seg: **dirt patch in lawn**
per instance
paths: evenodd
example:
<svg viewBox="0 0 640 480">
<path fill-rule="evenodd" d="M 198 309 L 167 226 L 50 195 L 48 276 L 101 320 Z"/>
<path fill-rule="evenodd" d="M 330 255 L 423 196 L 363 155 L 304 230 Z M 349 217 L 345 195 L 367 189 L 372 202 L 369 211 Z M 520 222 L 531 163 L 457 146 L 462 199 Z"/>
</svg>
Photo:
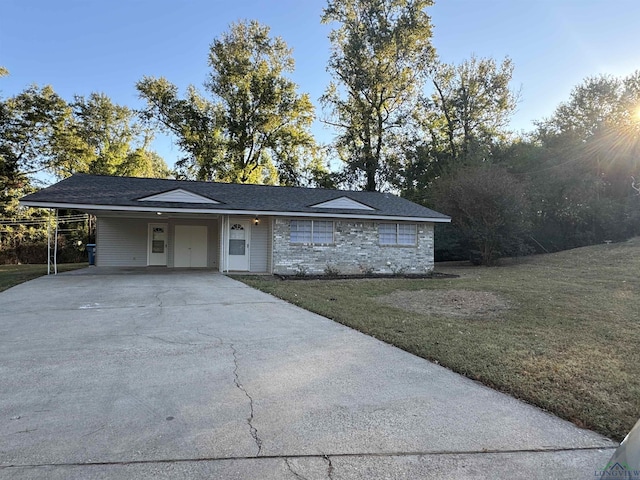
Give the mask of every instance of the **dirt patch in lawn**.
<svg viewBox="0 0 640 480">
<path fill-rule="evenodd" d="M 491 318 L 508 309 L 510 304 L 503 298 L 492 292 L 464 290 L 419 290 L 417 291 L 397 291 L 375 298 L 379 302 L 386 305 L 416 313 L 431 315 L 438 315 L 465 318 Z"/>
</svg>

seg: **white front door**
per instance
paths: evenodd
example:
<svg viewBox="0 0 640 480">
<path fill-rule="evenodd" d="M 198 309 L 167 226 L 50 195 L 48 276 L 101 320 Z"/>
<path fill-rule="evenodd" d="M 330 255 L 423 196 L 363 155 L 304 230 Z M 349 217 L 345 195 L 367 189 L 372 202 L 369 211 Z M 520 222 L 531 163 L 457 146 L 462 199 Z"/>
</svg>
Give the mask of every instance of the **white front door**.
<svg viewBox="0 0 640 480">
<path fill-rule="evenodd" d="M 175 231 L 174 254 L 174 267 L 207 267 L 207 226 L 185 225 L 175 225 Z"/>
<path fill-rule="evenodd" d="M 229 223 L 228 248 L 228 270 L 235 271 L 249 271 L 249 221 L 243 220 L 235 220 L 231 219 Z"/>
<path fill-rule="evenodd" d="M 163 223 L 150 223 L 148 226 L 148 265 L 153 266 L 167 266 L 167 224 Z"/>
</svg>

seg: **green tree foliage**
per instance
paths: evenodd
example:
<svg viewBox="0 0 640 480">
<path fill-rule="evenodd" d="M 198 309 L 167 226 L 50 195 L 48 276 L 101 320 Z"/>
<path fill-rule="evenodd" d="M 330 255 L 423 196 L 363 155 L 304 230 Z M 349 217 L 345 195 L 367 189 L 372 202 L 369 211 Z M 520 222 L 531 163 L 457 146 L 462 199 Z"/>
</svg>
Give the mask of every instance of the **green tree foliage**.
<svg viewBox="0 0 640 480">
<path fill-rule="evenodd" d="M 66 110 L 66 103 L 49 87 L 40 88 L 33 85 L 16 96 L 0 100 L 0 217 L 5 219 L 26 218 L 41 215 L 37 212 L 19 207 L 18 199 L 34 190 L 31 179 L 31 175 L 46 169 L 52 156 L 50 140 Z M 3 230 L 3 243 L 10 241 L 13 234 L 17 235 L 16 239 L 22 241 L 28 233 L 29 228 L 20 232 L 8 227 Z"/>
<path fill-rule="evenodd" d="M 178 146 L 185 153 L 185 157 L 177 162 L 179 178 L 206 180 L 221 179 L 217 172 L 224 169 L 224 141 L 222 128 L 222 112 L 219 106 L 205 99 L 191 85 L 187 90 L 186 98 L 180 100 L 177 87 L 164 78 L 144 77 L 136 86 L 142 98 L 146 100 L 148 106 L 143 113 L 146 119 L 157 121 L 162 129 L 174 135 Z"/>
<path fill-rule="evenodd" d="M 20 172 L 16 156 L 12 150 L 11 146 L 6 140 L 9 127 L 9 121 L 11 113 L 9 107 L 5 101 L 0 100 L 0 201 L 0 218 L 6 218 L 10 209 L 9 204 L 15 200 L 16 193 L 26 187 L 28 183 L 27 177 Z M 5 67 L 0 67 L 0 78 L 9 74 Z"/>
<path fill-rule="evenodd" d="M 333 50 L 327 67 L 334 79 L 322 98 L 323 105 L 330 111 L 329 122 L 340 130 L 336 145 L 345 164 L 345 173 L 349 181 L 371 191 L 377 190 L 388 181 L 390 164 L 399 153 L 401 135 L 424 79 L 423 73 L 427 70 L 434 58 L 434 50 L 431 44 L 432 26 L 425 9 L 434 3 L 430 0 L 329 0 L 322 17 L 323 23 L 338 23 L 337 27 L 329 34 Z"/>
<path fill-rule="evenodd" d="M 42 169 L 48 154 L 48 146 L 47 139 L 64 107 L 64 102 L 49 88 L 31 87 L 21 94 L 8 99 L 0 99 L 0 262 L 17 261 L 16 251 L 24 245 L 43 240 L 46 230 L 37 220 L 45 214 L 40 210 L 23 208 L 19 204 L 19 198 L 34 191 L 30 175 Z M 11 221 L 20 218 L 35 221 L 24 224 L 16 224 Z M 7 69 L 0 69 L 0 76 L 8 75 Z"/>
<path fill-rule="evenodd" d="M 499 66 L 493 58 L 478 58 L 473 56 L 459 65 L 439 64 L 434 70 L 431 80 L 433 87 L 432 95 L 424 100 L 425 125 L 429 141 L 444 146 L 444 150 L 454 163 L 472 162 L 486 159 L 487 147 L 505 138 L 509 121 L 516 108 L 518 96 L 510 87 L 514 68 L 511 60 L 506 58 Z"/>
<path fill-rule="evenodd" d="M 144 78 L 136 85 L 140 94 L 147 102 L 147 116 L 156 120 L 177 138 L 178 145 L 187 156 L 178 163 L 183 177 L 242 183 L 277 183 L 291 186 L 300 183 L 300 174 L 305 166 L 303 161 L 314 148 L 314 142 L 309 130 L 314 117 L 313 106 L 307 94 L 297 94 L 297 85 L 285 76 L 295 68 L 291 50 L 280 37 L 270 37 L 269 28 L 254 21 L 232 24 L 229 31 L 213 41 L 209 54 L 210 75 L 204 87 L 213 99 L 204 98 L 194 87 L 189 87 L 185 98 L 179 98 L 177 88 L 164 78 Z"/>
<path fill-rule="evenodd" d="M 61 178 L 77 173 L 89 173 L 115 175 L 167 177 L 169 173 L 167 165 L 147 148 L 152 138 L 150 132 L 144 131 L 136 120 L 136 113 L 129 108 L 116 105 L 104 94 L 92 94 L 87 98 L 76 96 L 70 104 L 56 94 L 50 86 L 41 87 L 31 86 L 19 94 L 3 101 L 0 113 L 0 153 L 2 157 L 2 169 L 5 173 L 13 171 L 17 177 L 21 176 L 25 179 L 36 173 L 45 171 Z"/>
<path fill-rule="evenodd" d="M 0 262 L 24 262 L 37 257 L 41 262 L 46 251 L 46 210 L 21 207 L 18 202 L 21 197 L 32 192 L 46 174 L 53 174 L 61 178 L 78 172 L 120 175 L 166 177 L 169 173 L 167 166 L 159 156 L 146 148 L 151 137 L 136 124 L 134 112 L 127 108 L 114 105 L 106 95 L 93 94 L 87 99 L 78 96 L 70 105 L 56 94 L 51 87 L 31 86 L 15 96 L 0 100 L 0 220 Z M 87 233 L 77 230 L 66 234 L 59 245 L 68 244 L 64 251 L 79 253 L 76 241 Z"/>
<path fill-rule="evenodd" d="M 151 133 L 144 130 L 136 119 L 136 113 L 127 107 L 116 105 L 104 94 L 93 93 L 87 98 L 78 95 L 70 105 L 62 122 L 57 127 L 51 138 L 52 160 L 49 168 L 59 177 L 65 177 L 75 173 L 83 173 L 125 176 L 167 178 L 170 173 L 168 167 L 158 155 L 150 151 L 148 146 L 152 138 Z"/>
<path fill-rule="evenodd" d="M 452 227 L 441 231 L 436 243 L 443 239 L 447 242 L 446 247 L 451 250 L 462 249 L 463 251 L 478 250 L 484 265 L 492 265 L 500 256 L 521 254 L 527 252 L 526 244 L 530 230 L 530 222 L 529 205 L 525 187 L 519 180 L 503 168 L 494 166 L 466 167 L 439 181 L 434 192 L 434 202 L 436 207 L 452 216 Z"/>
<path fill-rule="evenodd" d="M 493 59 L 472 57 L 459 65 L 438 63 L 431 71 L 430 79 L 431 93 L 424 96 L 414 114 L 418 128 L 416 134 L 394 168 L 396 173 L 395 182 L 407 195 L 419 201 L 425 201 L 424 194 L 435 179 L 466 166 L 491 162 L 508 138 L 508 123 L 517 105 L 518 94 L 510 87 L 513 71 L 513 64 L 507 57 L 499 64 Z"/>
<path fill-rule="evenodd" d="M 561 104 L 550 118 L 539 123 L 534 139 L 539 151 L 528 171 L 532 186 L 532 195 L 539 207 L 536 232 L 536 237 L 554 249 L 562 249 L 609 240 L 620 240 L 640 233 L 640 199 L 633 188 L 633 181 L 640 173 L 640 119 L 637 114 L 640 103 L 640 71 L 624 78 L 605 76 L 588 78 L 573 90 L 568 101 Z"/>
<path fill-rule="evenodd" d="M 551 117 L 538 123 L 537 130 L 526 138 L 514 139 L 506 135 L 505 123 L 514 106 L 515 95 L 508 90 L 511 68 L 508 62 L 499 67 L 493 63 L 477 68 L 483 61 L 475 61 L 476 79 L 484 86 L 497 85 L 493 101 L 465 102 L 462 85 L 472 85 L 471 81 L 449 81 L 462 76 L 450 67 L 440 68 L 436 77 L 437 85 L 422 117 L 427 141 L 407 149 L 406 162 L 398 171 L 398 184 L 405 196 L 433 207 L 453 216 L 455 225 L 439 229 L 437 251 L 440 258 L 458 257 L 470 248 L 482 251 L 486 262 L 493 258 L 491 242 L 480 245 L 478 234 L 487 239 L 487 229 L 468 220 L 472 211 L 479 221 L 500 213 L 502 206 L 497 202 L 486 202 L 467 193 L 480 194 L 468 185 L 460 187 L 461 179 L 469 178 L 492 185 L 499 193 L 502 187 L 490 178 L 477 177 L 468 170 L 475 165 L 504 169 L 519 186 L 526 186 L 525 196 L 531 208 L 526 212 L 531 226 L 530 234 L 522 236 L 523 229 L 506 230 L 516 243 L 496 249 L 502 254 L 518 252 L 524 241 L 539 251 L 554 251 L 611 240 L 616 241 L 640 234 L 640 122 L 640 72 L 621 78 L 606 76 L 589 78 L 574 88 L 568 100 L 559 105 Z M 461 119 L 473 110 L 470 105 L 480 105 L 478 123 L 467 129 Z M 470 203 L 482 206 L 481 211 L 462 208 L 469 198 L 476 199 Z M 444 194 L 451 191 L 452 199 Z"/>
<path fill-rule="evenodd" d="M 68 110 L 66 102 L 54 92 L 50 86 L 43 87 L 31 86 L 16 96 L 3 100 L 0 121 L 0 144 L 2 158 L 6 169 L 12 169 L 26 176 L 39 172 L 48 168 L 52 159 L 51 140 L 55 134 Z"/>
</svg>

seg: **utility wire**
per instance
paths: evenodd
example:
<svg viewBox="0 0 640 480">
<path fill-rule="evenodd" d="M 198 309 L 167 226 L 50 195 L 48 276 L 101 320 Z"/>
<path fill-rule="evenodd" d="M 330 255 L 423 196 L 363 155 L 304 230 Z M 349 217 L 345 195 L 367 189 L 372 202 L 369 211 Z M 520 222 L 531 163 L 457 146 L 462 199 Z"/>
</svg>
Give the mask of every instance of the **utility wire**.
<svg viewBox="0 0 640 480">
<path fill-rule="evenodd" d="M 0 219 L 0 225 L 18 226 L 21 225 L 43 225 L 48 223 L 52 220 L 47 217 L 39 217 L 35 218 L 24 218 L 10 219 L 8 218 Z M 58 219 L 58 223 L 69 223 L 82 222 L 87 220 L 88 216 L 86 215 L 77 215 L 73 216 L 59 217 Z"/>
</svg>

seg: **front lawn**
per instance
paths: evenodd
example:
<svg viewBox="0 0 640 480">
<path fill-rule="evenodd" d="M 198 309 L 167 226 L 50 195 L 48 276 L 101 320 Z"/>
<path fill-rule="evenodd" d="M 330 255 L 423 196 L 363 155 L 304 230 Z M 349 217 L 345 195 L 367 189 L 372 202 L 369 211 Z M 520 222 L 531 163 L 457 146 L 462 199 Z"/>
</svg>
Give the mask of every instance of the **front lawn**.
<svg viewBox="0 0 640 480">
<path fill-rule="evenodd" d="M 47 274 L 47 265 L 0 265 L 0 292 L 19 284 L 27 281 Z M 87 267 L 88 263 L 76 263 L 72 264 L 58 264 L 58 272 L 62 272 Z M 53 266 L 51 270 L 53 272 Z"/>
<path fill-rule="evenodd" d="M 454 279 L 391 279 L 282 281 L 272 277 L 241 277 L 245 283 L 368 334 L 550 411 L 579 425 L 621 440 L 640 416 L 640 238 L 625 243 L 588 247 L 547 255 L 531 257 L 497 267 L 437 266 L 436 271 L 461 275 Z"/>
</svg>

